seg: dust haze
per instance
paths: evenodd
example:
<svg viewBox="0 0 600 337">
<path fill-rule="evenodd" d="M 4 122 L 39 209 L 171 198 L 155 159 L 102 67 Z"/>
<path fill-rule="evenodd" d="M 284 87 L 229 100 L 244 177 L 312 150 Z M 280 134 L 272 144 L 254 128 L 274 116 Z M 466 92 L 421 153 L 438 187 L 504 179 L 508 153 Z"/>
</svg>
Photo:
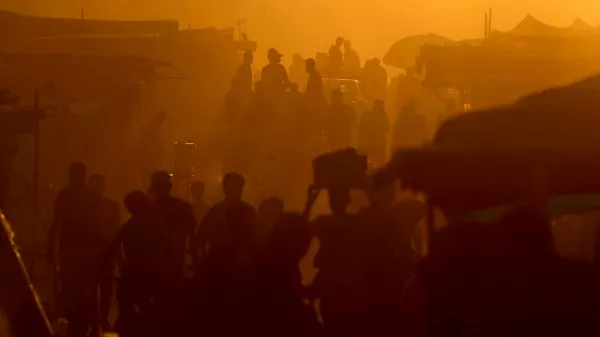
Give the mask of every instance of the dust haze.
<svg viewBox="0 0 600 337">
<path fill-rule="evenodd" d="M 406 36 L 416 34 L 433 33 L 455 39 L 478 38 L 483 34 L 483 12 L 491 6 L 494 10 L 493 29 L 508 30 L 515 25 L 528 13 L 546 23 L 558 26 L 567 26 L 578 17 L 593 25 L 600 24 L 600 5 L 592 1 L 581 0 L 548 2 L 541 0 L 526 1 L 508 0 L 489 0 L 485 1 L 469 0 L 446 1 L 442 0 L 407 0 L 403 1 L 381 0 L 366 1 L 350 0 L 309 0 L 297 1 L 263 0 L 250 1 L 236 0 L 213 1 L 209 0 L 156 0 L 152 1 L 130 0 L 126 1 L 112 0 L 2 0 L 1 8 L 32 15 L 66 17 L 80 17 L 81 9 L 85 7 L 85 17 L 89 19 L 142 20 L 179 19 L 181 27 L 203 28 L 209 26 L 220 28 L 235 26 L 238 21 L 246 20 L 246 30 L 252 40 L 259 41 L 259 53 L 265 53 L 269 47 L 276 47 L 288 56 L 284 63 L 291 63 L 291 53 L 300 52 L 305 57 L 313 57 L 317 51 L 326 50 L 331 42 L 331 36 L 343 36 L 351 39 L 363 57 L 381 57 L 394 42 Z"/>
</svg>

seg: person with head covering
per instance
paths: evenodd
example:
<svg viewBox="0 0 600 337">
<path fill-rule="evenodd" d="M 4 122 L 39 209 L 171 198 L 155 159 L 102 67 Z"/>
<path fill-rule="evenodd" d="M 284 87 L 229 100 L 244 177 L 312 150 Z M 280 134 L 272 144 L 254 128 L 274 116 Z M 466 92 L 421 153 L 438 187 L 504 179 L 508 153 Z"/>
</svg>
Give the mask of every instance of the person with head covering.
<svg viewBox="0 0 600 337">
<path fill-rule="evenodd" d="M 280 91 L 282 92 L 289 87 L 290 82 L 288 78 L 288 74 L 286 69 L 281 63 L 283 55 L 277 51 L 274 47 L 268 50 L 268 54 L 269 64 L 262 68 L 261 80 L 264 85 L 268 90 L 275 91 Z"/>
</svg>

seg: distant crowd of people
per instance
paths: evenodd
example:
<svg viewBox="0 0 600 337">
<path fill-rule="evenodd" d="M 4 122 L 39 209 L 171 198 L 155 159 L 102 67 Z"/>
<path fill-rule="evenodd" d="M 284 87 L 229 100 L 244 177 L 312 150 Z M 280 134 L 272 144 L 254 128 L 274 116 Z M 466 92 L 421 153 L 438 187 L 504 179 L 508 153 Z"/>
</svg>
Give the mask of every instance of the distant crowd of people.
<svg viewBox="0 0 600 337">
<path fill-rule="evenodd" d="M 249 51 L 244 53 L 243 62 L 232 81 L 231 88 L 226 97 L 222 116 L 228 131 L 228 146 L 225 152 L 226 171 L 237 171 L 246 172 L 242 167 L 249 157 L 255 156 L 250 162 L 256 162 L 261 155 L 267 154 L 276 158 L 286 158 L 286 153 L 293 153 L 300 163 L 307 163 L 318 154 L 354 146 L 368 156 L 374 168 L 381 165 L 388 159 L 389 150 L 406 144 L 406 138 L 416 134 L 422 139 L 426 131 L 425 121 L 417 114 L 414 102 L 404 104 L 396 122 L 392 124 L 383 99 L 387 94 L 388 75 L 377 59 L 369 60 L 361 70 L 357 52 L 352 49 L 349 41 L 339 38 L 331 48 L 325 66 L 316 59 L 303 59 L 298 55 L 294 55 L 289 75 L 282 63 L 282 54 L 273 48 L 268 51 L 268 64 L 262 68 L 259 80 L 254 83 L 252 68 L 255 56 Z M 331 76 L 344 80 L 348 69 L 355 69 L 351 75 L 362 80 L 362 87 L 370 98 L 351 96 L 350 84 L 342 82 L 332 83 Z M 293 171 L 297 164 L 288 162 L 282 170 L 287 172 Z M 414 124 L 410 132 L 404 132 L 410 128 L 402 119 Z M 322 72 L 331 78 L 323 78 Z"/>
</svg>

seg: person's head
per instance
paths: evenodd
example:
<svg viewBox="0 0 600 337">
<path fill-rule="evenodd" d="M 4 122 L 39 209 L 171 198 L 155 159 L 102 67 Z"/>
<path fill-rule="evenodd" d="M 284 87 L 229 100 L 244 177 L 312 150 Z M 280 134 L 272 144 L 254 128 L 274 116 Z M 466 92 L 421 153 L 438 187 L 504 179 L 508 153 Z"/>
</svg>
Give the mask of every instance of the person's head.
<svg viewBox="0 0 600 337">
<path fill-rule="evenodd" d="M 147 195 L 143 192 L 138 190 L 127 194 L 124 200 L 124 203 L 128 211 L 133 215 L 137 215 L 146 213 L 148 208 L 149 202 Z"/>
<path fill-rule="evenodd" d="M 341 47 L 344 43 L 345 39 L 344 38 L 340 36 L 341 37 L 337 37 L 336 41 L 336 45 L 337 47 Z"/>
<path fill-rule="evenodd" d="M 268 58 L 271 64 L 277 64 L 281 62 L 283 55 L 276 50 L 278 49 L 272 48 L 268 50 Z"/>
<path fill-rule="evenodd" d="M 150 190 L 154 193 L 157 198 L 160 198 L 169 196 L 172 188 L 171 176 L 168 172 L 160 171 L 153 174 L 151 181 L 151 186 Z"/>
<path fill-rule="evenodd" d="M 313 74 L 316 70 L 316 60 L 312 58 L 310 58 L 306 60 L 306 72 L 309 74 Z"/>
<path fill-rule="evenodd" d="M 245 51 L 243 55 L 243 63 L 248 66 L 252 65 L 254 56 L 252 51 Z"/>
<path fill-rule="evenodd" d="M 237 173 L 229 173 L 224 176 L 222 181 L 223 191 L 227 200 L 240 200 L 242 196 L 245 184 L 245 180 L 243 176 Z"/>
<path fill-rule="evenodd" d="M 289 87 L 290 91 L 294 92 L 298 92 L 299 91 L 299 87 L 298 84 L 294 83 L 290 83 Z"/>
<path fill-rule="evenodd" d="M 381 65 L 381 60 L 378 58 L 374 58 L 372 59 L 373 65 L 373 66 L 378 67 Z"/>
<path fill-rule="evenodd" d="M 385 105 L 384 101 L 380 99 L 376 99 L 373 103 L 373 110 L 376 111 L 384 111 L 385 109 Z"/>
<path fill-rule="evenodd" d="M 86 164 L 80 161 L 71 164 L 69 168 L 69 183 L 72 185 L 84 185 L 86 181 L 87 172 L 87 168 Z"/>
<path fill-rule="evenodd" d="M 191 194 L 193 199 L 197 201 L 199 201 L 203 199 L 205 191 L 205 184 L 202 182 L 195 182 L 191 184 L 190 189 Z"/>
<path fill-rule="evenodd" d="M 351 202 L 350 189 L 345 187 L 331 187 L 328 192 L 329 196 L 329 202 L 331 211 L 334 216 L 345 215 Z"/>
<path fill-rule="evenodd" d="M 342 103 L 343 99 L 343 93 L 338 89 L 334 89 L 331 93 L 331 100 L 332 104 L 337 105 Z"/>
<path fill-rule="evenodd" d="M 344 47 L 347 51 L 348 50 L 352 48 L 351 41 L 349 40 L 345 40 L 344 43 Z"/>
<path fill-rule="evenodd" d="M 101 197 L 102 197 L 106 188 L 105 183 L 105 177 L 99 174 L 95 174 L 90 176 L 88 180 L 88 187 L 97 195 Z"/>
</svg>

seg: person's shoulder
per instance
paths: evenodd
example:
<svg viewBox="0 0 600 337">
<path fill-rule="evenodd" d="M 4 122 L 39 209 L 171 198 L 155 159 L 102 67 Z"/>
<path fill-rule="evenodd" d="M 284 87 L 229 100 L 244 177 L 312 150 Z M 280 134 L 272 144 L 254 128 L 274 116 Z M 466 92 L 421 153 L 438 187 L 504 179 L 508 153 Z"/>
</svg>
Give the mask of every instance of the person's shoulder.
<svg viewBox="0 0 600 337">
<path fill-rule="evenodd" d="M 255 213 L 256 211 L 254 206 L 244 201 L 241 201 L 242 206 L 248 211 Z"/>
<path fill-rule="evenodd" d="M 170 204 L 176 207 L 183 209 L 192 209 L 191 204 L 184 200 L 174 197 L 170 197 L 169 200 Z"/>
</svg>

